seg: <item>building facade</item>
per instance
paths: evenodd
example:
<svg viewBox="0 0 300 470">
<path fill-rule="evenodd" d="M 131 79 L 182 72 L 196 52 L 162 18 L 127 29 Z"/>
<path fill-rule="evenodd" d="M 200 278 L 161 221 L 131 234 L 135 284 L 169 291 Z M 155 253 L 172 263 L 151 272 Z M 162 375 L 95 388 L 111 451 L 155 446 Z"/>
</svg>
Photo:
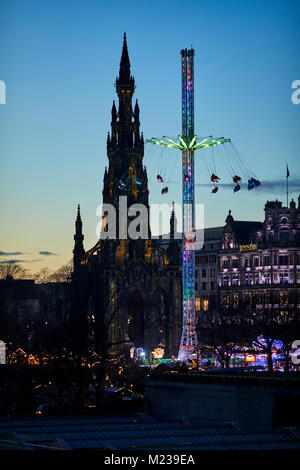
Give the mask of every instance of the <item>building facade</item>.
<svg viewBox="0 0 300 470">
<path fill-rule="evenodd" d="M 39 351 L 45 347 L 50 351 L 61 349 L 66 345 L 66 331 L 68 323 L 70 303 L 69 290 L 69 283 L 65 282 L 56 282 L 36 284 L 34 280 L 30 279 L 14 279 L 10 276 L 6 276 L 8 278 L 0 280 L 0 339 L 8 343 L 13 349 L 17 346 L 24 348 L 27 351 Z"/>
<path fill-rule="evenodd" d="M 300 198 L 297 207 L 295 201 L 291 201 L 289 207 L 283 207 L 280 201 L 268 201 L 265 205 L 265 222 L 247 222 L 235 221 L 230 212 L 227 218 L 222 237 L 222 245 L 219 254 L 219 263 L 220 269 L 219 274 L 220 304 L 238 305 L 242 303 L 247 305 L 273 305 L 284 315 L 292 309 L 297 310 L 299 306 L 300 282 Z"/>
</svg>

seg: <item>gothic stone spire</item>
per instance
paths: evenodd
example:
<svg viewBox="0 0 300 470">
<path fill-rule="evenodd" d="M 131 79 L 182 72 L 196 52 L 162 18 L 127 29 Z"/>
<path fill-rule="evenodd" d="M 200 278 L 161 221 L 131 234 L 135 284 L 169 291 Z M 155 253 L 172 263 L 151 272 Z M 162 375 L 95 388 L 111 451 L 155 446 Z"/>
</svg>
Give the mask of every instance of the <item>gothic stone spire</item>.
<svg viewBox="0 0 300 470">
<path fill-rule="evenodd" d="M 84 249 L 83 242 L 84 236 L 82 233 L 82 223 L 80 211 L 80 206 L 78 203 L 77 216 L 75 224 L 75 233 L 74 238 L 75 242 L 73 251 L 74 271 L 78 269 L 80 267 L 81 259 L 84 253 Z"/>
</svg>

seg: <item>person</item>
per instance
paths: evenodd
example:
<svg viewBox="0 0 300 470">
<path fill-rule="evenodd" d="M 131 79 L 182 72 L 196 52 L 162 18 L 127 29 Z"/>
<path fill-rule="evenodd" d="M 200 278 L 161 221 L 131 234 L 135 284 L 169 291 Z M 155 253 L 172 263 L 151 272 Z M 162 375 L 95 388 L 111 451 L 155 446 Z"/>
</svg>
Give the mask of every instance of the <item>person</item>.
<svg viewBox="0 0 300 470">
<path fill-rule="evenodd" d="M 214 182 L 218 182 L 220 178 L 216 175 L 213 173 L 211 176 L 211 181 Z"/>
<path fill-rule="evenodd" d="M 161 175 L 158 174 L 157 177 L 157 181 L 162 183 L 163 181 L 163 177 L 162 179 Z"/>
<path fill-rule="evenodd" d="M 252 177 L 253 178 L 248 179 L 248 190 L 251 190 L 259 186 L 260 185 L 261 185 L 260 181 Z"/>
<path fill-rule="evenodd" d="M 213 188 L 212 193 L 216 193 L 218 191 L 218 187 L 217 186 Z"/>
<path fill-rule="evenodd" d="M 237 175 L 234 175 L 233 178 L 233 182 L 235 183 L 239 183 L 241 181 L 241 177 Z"/>
<path fill-rule="evenodd" d="M 236 184 L 233 190 L 234 193 L 239 191 L 241 188 L 242 187 L 238 184 Z"/>
<path fill-rule="evenodd" d="M 161 192 L 162 195 L 168 193 L 168 187 L 166 187 L 162 189 Z"/>
</svg>

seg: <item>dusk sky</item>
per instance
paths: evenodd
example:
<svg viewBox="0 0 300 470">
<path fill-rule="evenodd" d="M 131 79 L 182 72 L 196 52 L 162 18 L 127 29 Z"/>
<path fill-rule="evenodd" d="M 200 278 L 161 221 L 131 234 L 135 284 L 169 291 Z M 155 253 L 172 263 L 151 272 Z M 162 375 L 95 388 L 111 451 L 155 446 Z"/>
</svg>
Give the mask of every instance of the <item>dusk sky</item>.
<svg viewBox="0 0 300 470">
<path fill-rule="evenodd" d="M 289 168 L 290 197 L 297 199 L 300 192 L 299 138 L 300 120 L 300 106 L 292 103 L 292 82 L 300 79 L 300 1 L 215 1 L 114 1 L 71 0 L 33 1 L 0 0 L 0 79 L 6 83 L 6 105 L 0 105 L 0 217 L 1 222 L 0 257 L 2 261 L 19 261 L 34 272 L 45 266 L 56 269 L 72 258 L 74 226 L 78 202 L 81 206 L 86 250 L 96 243 L 97 205 L 101 203 L 103 175 L 106 164 L 106 139 L 110 126 L 112 100 L 117 99 L 114 83 L 119 70 L 123 36 L 126 30 L 131 69 L 137 85 L 134 97 L 139 100 L 141 125 L 145 138 L 178 135 L 181 131 L 181 84 L 180 49 L 192 46 L 195 50 L 195 133 L 200 136 L 230 137 L 248 168 L 254 172 L 262 183 L 260 189 L 249 191 L 245 188 L 235 195 L 231 188 L 221 186 L 217 194 L 211 194 L 209 183 L 212 153 L 205 149 L 196 154 L 196 201 L 205 204 L 205 227 L 222 226 L 230 208 L 236 220 L 263 220 L 265 201 L 278 198 L 286 204 L 286 162 Z M 159 154 L 147 144 L 145 151 L 145 163 L 149 175 L 150 203 L 181 201 L 180 157 L 171 150 L 160 159 Z M 228 168 L 236 169 L 236 159 L 230 146 L 214 154 L 215 169 L 226 186 L 230 183 Z M 169 183 L 169 193 L 162 198 L 155 174 L 163 170 Z"/>
</svg>

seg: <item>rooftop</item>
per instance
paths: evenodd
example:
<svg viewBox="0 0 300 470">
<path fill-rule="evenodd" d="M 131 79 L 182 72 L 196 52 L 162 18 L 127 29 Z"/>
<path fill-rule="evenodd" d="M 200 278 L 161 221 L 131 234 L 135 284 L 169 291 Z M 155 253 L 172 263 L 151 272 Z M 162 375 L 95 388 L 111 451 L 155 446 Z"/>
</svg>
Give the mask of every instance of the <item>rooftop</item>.
<svg viewBox="0 0 300 470">
<path fill-rule="evenodd" d="M 95 449 L 128 450 L 197 450 L 290 450 L 295 449 L 300 450 L 300 430 L 296 428 L 287 428 L 272 432 L 265 432 L 253 433 L 241 428 L 235 423 L 228 423 L 224 426 L 216 427 L 204 427 L 194 418 L 177 418 L 166 420 L 155 419 L 145 413 L 132 414 L 134 415 L 44 417 L 20 418 L 0 418 L 0 449 L 55 450 Z"/>
</svg>

